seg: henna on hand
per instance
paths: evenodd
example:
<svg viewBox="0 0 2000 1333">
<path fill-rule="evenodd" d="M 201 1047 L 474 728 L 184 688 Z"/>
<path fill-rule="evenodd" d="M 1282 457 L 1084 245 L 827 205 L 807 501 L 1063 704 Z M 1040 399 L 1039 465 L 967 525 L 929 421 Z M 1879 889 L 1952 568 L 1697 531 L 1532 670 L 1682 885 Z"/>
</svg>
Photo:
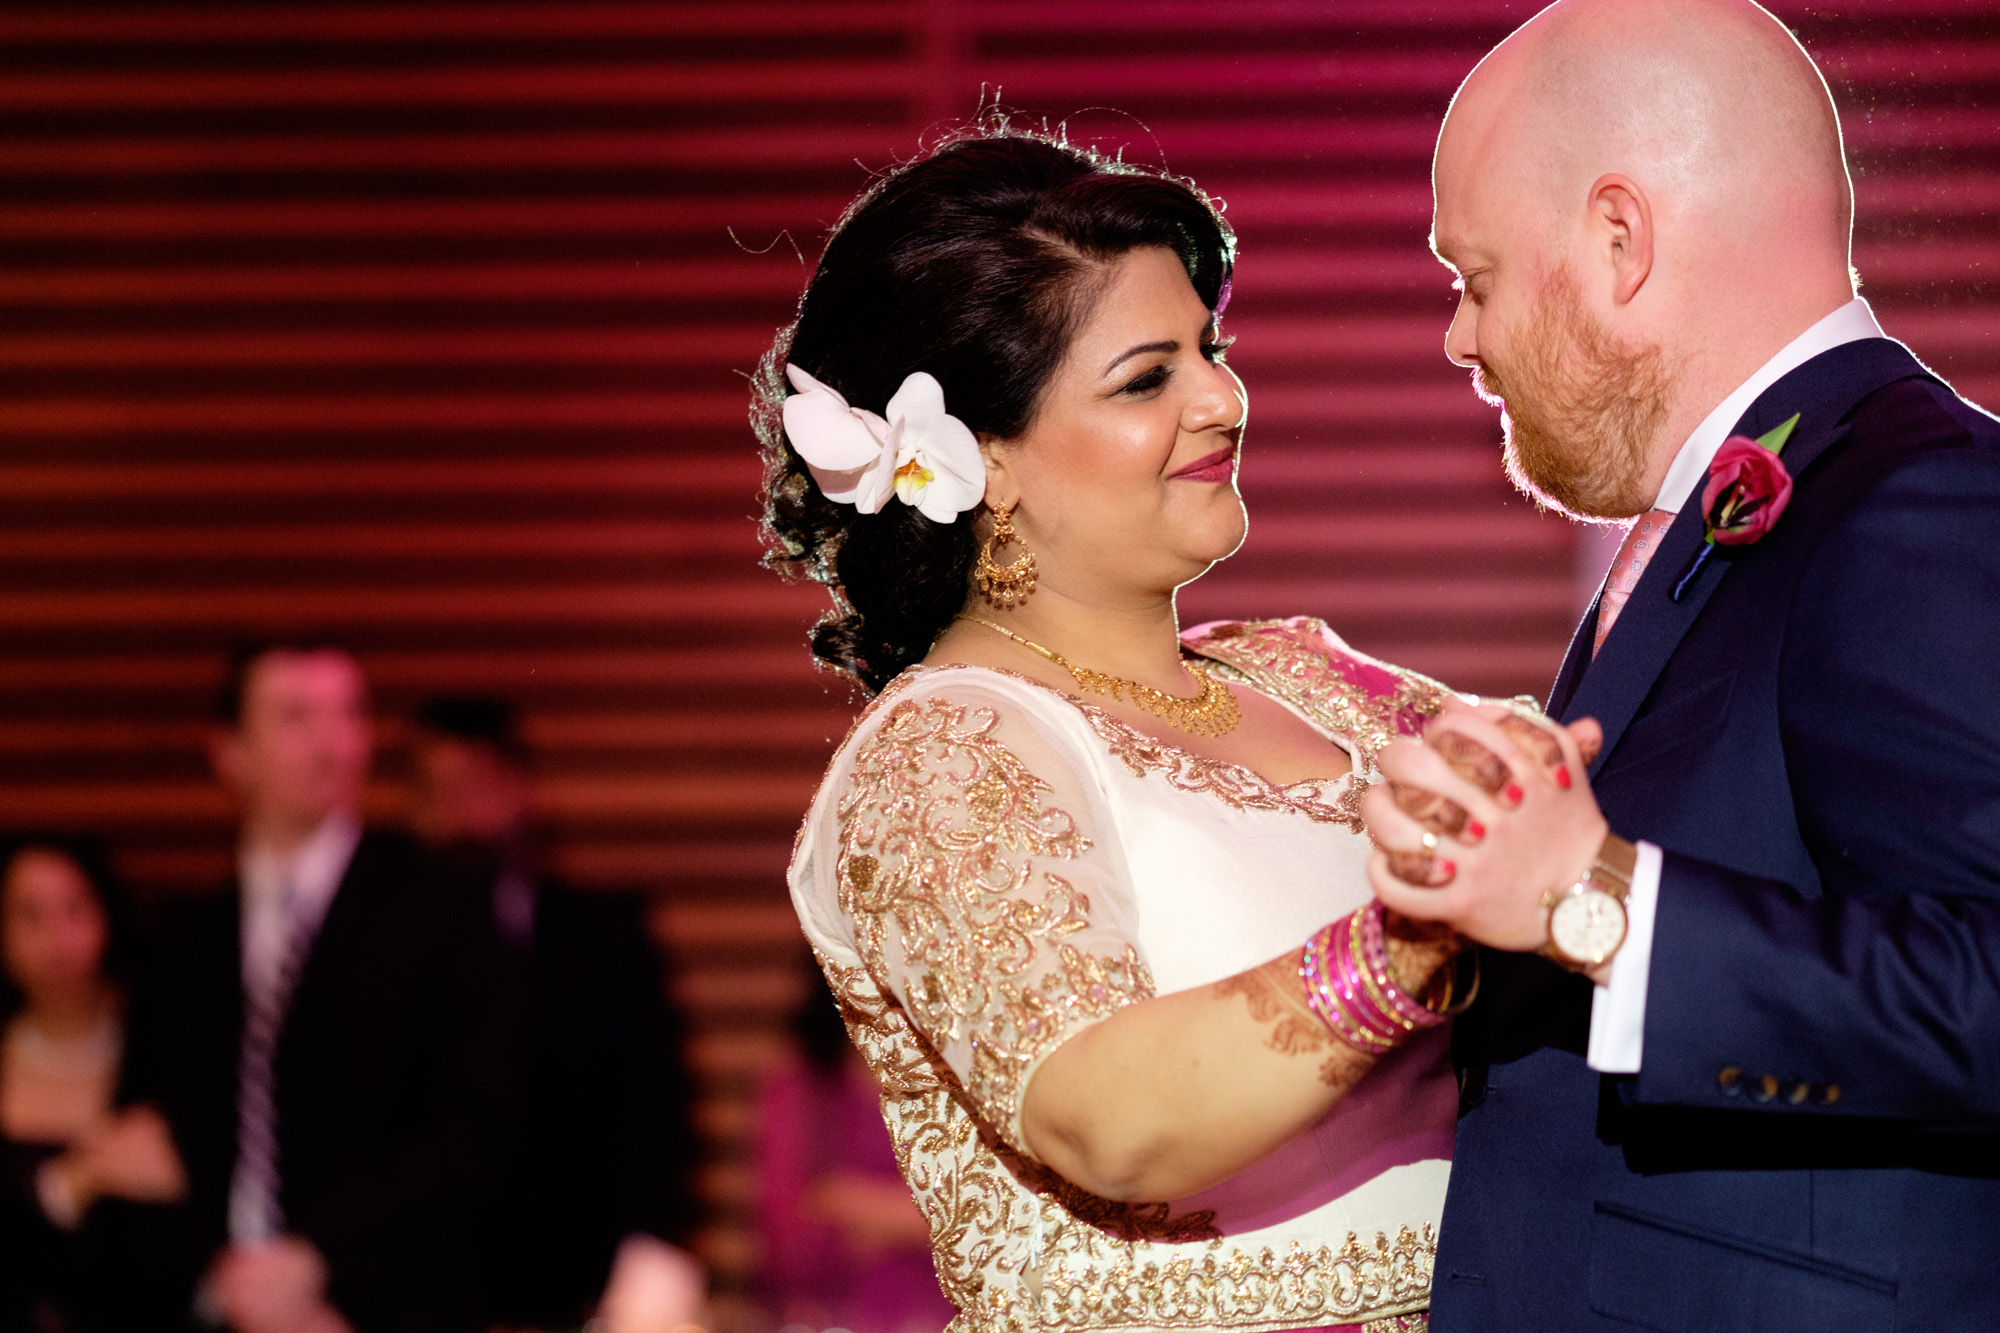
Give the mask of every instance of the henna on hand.
<svg viewBox="0 0 2000 1333">
<path fill-rule="evenodd" d="M 1448 798 L 1412 784 L 1390 781 L 1388 785 L 1398 807 L 1413 819 L 1441 837 L 1458 837 L 1463 831 L 1470 816 L 1463 807 Z"/>
<path fill-rule="evenodd" d="M 1470 819 L 1469 813 L 1458 803 L 1422 787 L 1392 780 L 1387 784 L 1398 808 L 1432 833 L 1442 837 L 1458 838 L 1465 830 Z M 1433 851 L 1411 851 L 1383 848 L 1393 874 L 1416 887 L 1439 888 L 1450 882 L 1452 874 L 1444 872 Z"/>
<path fill-rule="evenodd" d="M 1505 761 L 1481 743 L 1444 727 L 1429 729 L 1423 739 L 1464 779 L 1491 795 L 1498 796 L 1514 776 Z M 1493 721 L 1526 757 L 1541 764 L 1552 775 L 1565 766 L 1562 748 L 1554 732 L 1554 724 L 1520 711 L 1511 711 Z M 1458 830 L 1438 827 L 1417 810 L 1399 790 L 1396 794 L 1399 807 L 1440 834 L 1449 832 L 1455 837 Z M 1455 804 L 1434 795 L 1430 799 L 1458 812 L 1461 828 L 1464 815 Z M 1595 757 L 1594 745 L 1581 756 L 1587 765 Z"/>
<path fill-rule="evenodd" d="M 1434 853 L 1422 850 L 1410 851 L 1382 848 L 1391 873 L 1412 887 L 1436 889 L 1449 884 L 1455 873 L 1455 868 L 1447 872 L 1448 863 L 1441 864 Z"/>
<path fill-rule="evenodd" d="M 1496 720 L 1496 724 L 1522 752 L 1525 756 L 1538 761 L 1551 772 L 1565 764 L 1562 748 L 1548 725 L 1537 722 L 1517 712 L 1512 712 Z"/>
<path fill-rule="evenodd" d="M 1384 916 L 1385 947 L 1393 977 L 1398 987 L 1432 1009 L 1443 1010 L 1453 982 L 1453 963 L 1471 947 L 1470 942 L 1443 923 L 1417 920 L 1389 910 Z"/>
<path fill-rule="evenodd" d="M 1253 1022 L 1270 1027 L 1262 1044 L 1280 1055 L 1321 1057 L 1318 1077 L 1323 1084 L 1344 1090 L 1358 1080 L 1373 1063 L 1373 1058 L 1335 1039 L 1307 1002 L 1299 975 L 1300 951 L 1293 951 L 1252 969 L 1216 982 L 1213 990 L 1218 997 L 1243 996 Z"/>
<path fill-rule="evenodd" d="M 1460 776 L 1489 795 L 1497 795 L 1514 779 L 1511 771 L 1503 760 L 1482 744 L 1452 730 L 1435 727 L 1426 730 L 1424 740 Z"/>
</svg>

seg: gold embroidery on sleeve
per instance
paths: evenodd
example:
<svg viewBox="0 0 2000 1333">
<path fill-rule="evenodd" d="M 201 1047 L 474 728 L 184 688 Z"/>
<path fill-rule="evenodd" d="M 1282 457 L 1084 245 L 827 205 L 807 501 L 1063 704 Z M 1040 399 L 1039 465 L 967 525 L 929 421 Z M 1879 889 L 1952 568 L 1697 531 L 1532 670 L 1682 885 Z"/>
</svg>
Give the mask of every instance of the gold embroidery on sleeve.
<svg viewBox="0 0 2000 1333">
<path fill-rule="evenodd" d="M 1050 866 L 1084 856 L 1091 846 L 1070 814 L 1045 801 L 1050 788 L 994 737 L 998 714 L 935 698 L 899 702 L 855 756 L 850 784 L 836 810 L 842 835 L 837 874 L 839 908 L 855 922 L 857 947 L 870 971 L 886 981 L 892 942 L 907 970 L 906 1003 L 916 1027 L 943 1045 L 966 1039 L 972 1048 L 967 1090 L 987 1122 L 1011 1136 L 1028 1071 L 1080 1021 L 1101 1019 L 1153 993 L 1153 981 L 1131 944 L 1115 955 L 1093 955 L 1065 941 L 1088 927 L 1089 898 Z"/>
<path fill-rule="evenodd" d="M 1058 1333 L 1089 1330 L 1275 1330 L 1411 1316 L 1428 1305 L 1436 1238 L 1429 1223 L 1365 1242 L 1351 1232 L 1342 1245 L 1244 1251 L 1216 1232 L 1211 1213 L 1174 1214 L 1165 1204 L 1122 1204 L 1088 1195 L 984 1133 L 942 1062 L 865 969 L 820 957 L 855 1042 L 883 1084 L 883 1111 L 901 1170 L 930 1226 L 940 1288 L 960 1312 L 947 1333 Z M 1423 1327 L 1383 1323 L 1384 1329 Z"/>
</svg>

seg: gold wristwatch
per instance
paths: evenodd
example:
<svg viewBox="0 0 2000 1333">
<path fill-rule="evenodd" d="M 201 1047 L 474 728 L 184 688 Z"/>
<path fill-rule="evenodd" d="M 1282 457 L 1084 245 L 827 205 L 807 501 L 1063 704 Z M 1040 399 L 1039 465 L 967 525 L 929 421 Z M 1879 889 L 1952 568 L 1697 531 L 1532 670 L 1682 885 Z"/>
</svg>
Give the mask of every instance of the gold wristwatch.
<svg viewBox="0 0 2000 1333">
<path fill-rule="evenodd" d="M 1548 939 L 1538 952 L 1567 969 L 1583 973 L 1597 967 L 1614 957 L 1626 938 L 1628 926 L 1626 903 L 1631 888 L 1631 873 L 1607 862 L 1606 855 L 1618 840 L 1608 837 L 1589 870 L 1566 890 L 1545 894 L 1543 901 L 1548 910 Z"/>
</svg>

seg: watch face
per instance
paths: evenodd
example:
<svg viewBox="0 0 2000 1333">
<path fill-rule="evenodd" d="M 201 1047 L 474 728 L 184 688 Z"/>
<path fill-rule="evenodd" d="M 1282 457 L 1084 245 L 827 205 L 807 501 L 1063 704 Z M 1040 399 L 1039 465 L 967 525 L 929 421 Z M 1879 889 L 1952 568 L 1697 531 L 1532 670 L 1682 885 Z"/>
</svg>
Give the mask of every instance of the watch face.
<svg viewBox="0 0 2000 1333">
<path fill-rule="evenodd" d="M 1559 900 L 1551 915 L 1549 924 L 1551 941 L 1563 954 L 1583 965 L 1594 966 L 1610 957 L 1623 942 L 1627 925 L 1623 904 L 1610 894 L 1592 889 Z"/>
</svg>

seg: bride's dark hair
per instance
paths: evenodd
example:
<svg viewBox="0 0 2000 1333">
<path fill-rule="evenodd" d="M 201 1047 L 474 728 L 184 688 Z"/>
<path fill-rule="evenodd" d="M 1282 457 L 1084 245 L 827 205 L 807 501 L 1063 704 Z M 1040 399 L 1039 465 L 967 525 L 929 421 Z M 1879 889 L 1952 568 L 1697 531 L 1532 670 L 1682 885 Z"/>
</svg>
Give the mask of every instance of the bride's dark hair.
<svg viewBox="0 0 2000 1333">
<path fill-rule="evenodd" d="M 974 432 L 1010 441 L 1027 431 L 1048 382 L 1102 287 L 1103 264 L 1139 247 L 1166 246 L 1179 255 L 1201 300 L 1213 311 L 1223 302 L 1232 270 L 1235 238 L 1216 206 L 1189 183 L 995 120 L 884 176 L 858 199 L 835 228 L 789 328 L 782 330 L 755 375 L 752 422 L 765 449 L 765 563 L 782 574 L 824 583 L 834 595 L 834 609 L 811 633 L 814 656 L 875 692 L 921 657 L 966 602 L 977 550 L 972 511 L 939 525 L 895 498 L 872 516 L 826 499 L 783 432 L 784 365 L 794 363 L 859 406 L 879 413 L 911 372 L 926 371 L 942 384 L 946 409 Z"/>
</svg>

